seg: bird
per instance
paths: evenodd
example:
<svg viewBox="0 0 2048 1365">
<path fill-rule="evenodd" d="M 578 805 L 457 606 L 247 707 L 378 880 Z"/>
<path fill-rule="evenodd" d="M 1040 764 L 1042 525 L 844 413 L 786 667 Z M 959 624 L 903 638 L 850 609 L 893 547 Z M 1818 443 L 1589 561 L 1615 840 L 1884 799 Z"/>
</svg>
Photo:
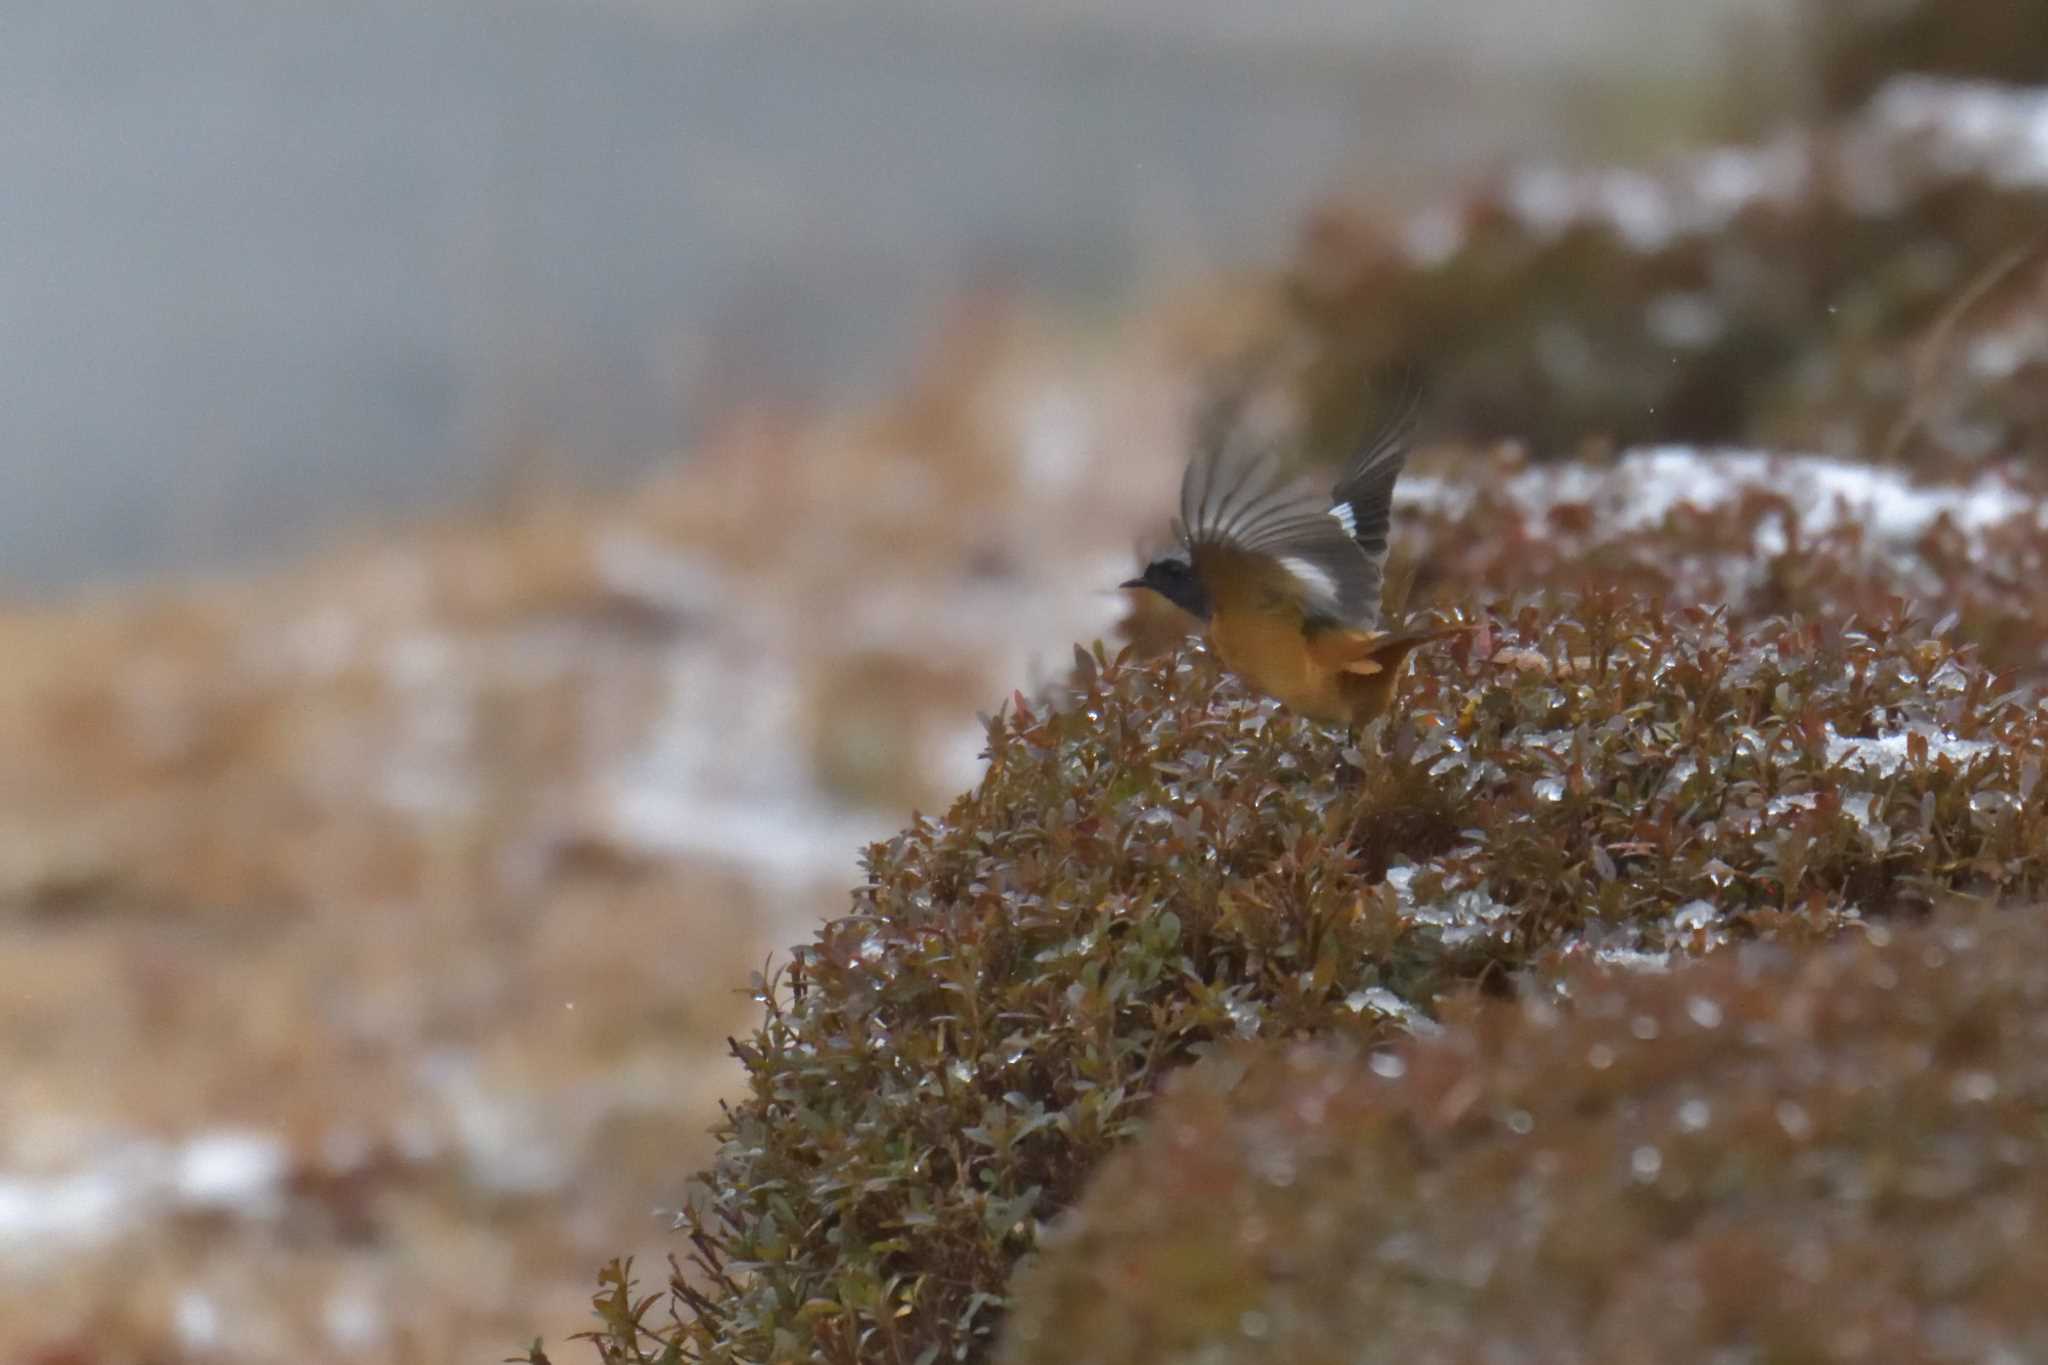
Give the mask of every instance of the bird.
<svg viewBox="0 0 2048 1365">
<path fill-rule="evenodd" d="M 1389 713 L 1404 664 L 1417 648 L 1469 629 L 1462 625 L 1395 631 L 1380 629 L 1393 490 L 1412 446 L 1414 405 L 1357 453 L 1325 499 L 1289 476 L 1272 442 L 1247 443 L 1243 416 L 1250 388 L 1231 385 L 1205 404 L 1195 426 L 1192 455 L 1182 478 L 1175 549 L 1154 559 L 1121 589 L 1156 593 L 1200 621 L 1223 664 L 1251 687 L 1310 720 L 1345 727 L 1355 737 Z"/>
</svg>

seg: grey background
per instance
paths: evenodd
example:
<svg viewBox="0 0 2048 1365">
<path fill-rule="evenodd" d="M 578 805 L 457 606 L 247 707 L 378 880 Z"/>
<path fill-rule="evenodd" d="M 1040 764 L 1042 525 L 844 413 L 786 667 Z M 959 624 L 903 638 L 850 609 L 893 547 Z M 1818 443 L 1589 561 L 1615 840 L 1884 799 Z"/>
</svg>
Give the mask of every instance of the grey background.
<svg viewBox="0 0 2048 1365">
<path fill-rule="evenodd" d="M 1730 12 L 1770 0 L 1468 0 L 1250 5 L 1194 0 L 810 4 L 556 0 L 0 0 L 0 594 L 271 557 L 335 531 L 475 501 L 533 451 L 552 451 L 548 474 L 585 484 L 619 478 L 675 451 L 722 406 L 756 397 L 842 398 L 889 383 L 949 297 L 969 281 L 999 279 L 1076 307 L 1104 309 L 1161 275 L 1280 255 L 1309 199 L 1340 182 L 1414 197 L 1511 154 L 1562 151 L 1587 80 L 1681 81 L 1723 60 Z"/>
</svg>

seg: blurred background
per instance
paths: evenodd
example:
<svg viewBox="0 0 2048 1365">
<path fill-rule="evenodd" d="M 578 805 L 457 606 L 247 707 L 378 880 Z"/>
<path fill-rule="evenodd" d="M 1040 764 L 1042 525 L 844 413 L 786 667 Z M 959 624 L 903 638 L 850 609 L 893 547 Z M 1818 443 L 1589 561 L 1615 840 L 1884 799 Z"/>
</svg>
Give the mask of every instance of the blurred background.
<svg viewBox="0 0 2048 1365">
<path fill-rule="evenodd" d="M 1338 186 L 1409 199 L 1522 154 L 1646 148 L 1697 129 L 1730 65 L 1769 57 L 1752 23 L 1773 0 L 1563 0 L 1536 23 L 1512 0 L 1347 5 L 1289 0 L 1253 16 L 1225 3 L 703 3 L 699 0 L 376 0 L 347 4 L 94 0 L 54 7 L 16 0 L 0 11 L 0 141 L 7 250 L 0 258 L 0 441 L 14 494 L 0 505 L 0 580 L 24 591 L 301 554 L 309 538 L 462 506 L 536 474 L 586 487 L 645 472 L 751 401 L 798 398 L 836 403 L 885 391 L 964 289 L 997 284 L 1097 320 L 1158 283 L 1279 255 L 1309 198 Z"/>
<path fill-rule="evenodd" d="M 1181 461 L 1179 407 L 1194 368 L 1280 307 L 1269 275 L 1373 229 L 1422 258 L 1457 245 L 1436 204 L 1539 164 L 1648 165 L 1860 100 L 1814 77 L 1795 0 L 1379 0 L 760 3 L 756 0 L 0 1 L 0 1237 L 0 1359 L 42 1362 L 490 1360 L 585 1327 L 594 1267 L 614 1254 L 668 1255 L 665 1219 L 735 1078 L 723 1041 L 753 1018 L 748 976 L 845 900 L 861 847 L 974 780 L 983 711 L 1059 676 L 1074 642 L 1113 634 L 1135 537 L 1161 530 Z"/>
</svg>

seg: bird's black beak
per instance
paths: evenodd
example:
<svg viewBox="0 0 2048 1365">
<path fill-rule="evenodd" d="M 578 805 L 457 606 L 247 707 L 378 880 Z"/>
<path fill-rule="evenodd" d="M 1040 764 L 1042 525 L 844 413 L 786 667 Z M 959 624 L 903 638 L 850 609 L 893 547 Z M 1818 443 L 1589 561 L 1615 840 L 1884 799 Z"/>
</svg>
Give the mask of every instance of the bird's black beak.
<svg viewBox="0 0 2048 1365">
<path fill-rule="evenodd" d="M 1120 589 L 1131 589 L 1148 588 L 1150 585 L 1142 578 L 1134 578 L 1136 579 L 1127 580 L 1118 585 Z"/>
</svg>

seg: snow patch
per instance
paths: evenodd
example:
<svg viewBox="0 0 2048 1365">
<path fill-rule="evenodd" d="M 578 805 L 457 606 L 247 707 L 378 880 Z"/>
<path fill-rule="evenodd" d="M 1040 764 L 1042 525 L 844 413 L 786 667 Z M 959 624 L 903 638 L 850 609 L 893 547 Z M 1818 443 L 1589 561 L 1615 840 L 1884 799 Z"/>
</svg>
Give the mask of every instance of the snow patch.
<svg viewBox="0 0 2048 1365">
<path fill-rule="evenodd" d="M 77 1250 L 104 1245 L 151 1219 L 185 1213 L 247 1218 L 270 1217 L 280 1205 L 291 1164 L 289 1149 L 280 1135 L 256 1131 L 216 1130 L 171 1143 L 134 1139 L 114 1143 L 66 1169 L 36 1174 L 0 1174 L 0 1260 L 30 1267 L 47 1264 Z"/>
<path fill-rule="evenodd" d="M 1928 762 L 1944 757 L 1962 765 L 1995 751 L 1997 747 L 1989 741 L 1964 739 L 1927 725 L 1918 725 L 1871 737 L 1842 737 L 1830 725 L 1826 732 L 1828 760 L 1831 764 L 1862 767 L 1879 775 L 1890 775 L 1908 763 L 1915 738 L 1925 742 Z M 1863 819 L 1868 820 L 1867 801 L 1863 809 Z"/>
<path fill-rule="evenodd" d="M 1757 205 L 1788 205 L 1829 193 L 1845 208 L 1866 213 L 1889 211 L 1933 176 L 1980 177 L 2005 188 L 2032 189 L 2048 185 L 2048 90 L 1910 76 L 1888 82 L 1836 143 L 1824 146 L 1815 134 L 1793 130 L 1759 147 L 1719 149 L 1677 160 L 1665 175 L 1628 170 L 1572 170 L 1552 165 L 1523 167 L 1508 179 L 1501 199 L 1527 232 L 1551 240 L 1581 226 L 1608 230 L 1637 252 L 1655 252 L 1683 239 L 1720 232 L 1739 214 Z M 1423 268 L 1441 265 L 1464 244 L 1457 221 L 1439 210 L 1413 221 L 1400 238 L 1410 260 Z M 1836 168 L 1831 174 L 1818 173 L 1824 160 Z"/>
<path fill-rule="evenodd" d="M 1752 490 L 1779 495 L 1799 509 L 1803 530 L 1822 533 L 1847 522 L 1859 523 L 1873 537 L 1899 545 L 1915 541 L 1944 516 L 1972 534 L 2027 514 L 2042 522 L 2041 504 L 1991 473 L 1966 484 L 1918 485 L 1898 470 L 1814 455 L 1776 455 L 1754 450 L 1707 450 L 1667 445 L 1631 451 L 1608 475 L 1577 465 L 1526 470 L 1510 482 L 1510 495 L 1527 511 L 1540 515 L 1559 505 L 1588 501 L 1596 506 L 1602 522 L 1626 531 L 1656 527 L 1681 505 L 1708 510 L 1733 503 Z"/>
</svg>

